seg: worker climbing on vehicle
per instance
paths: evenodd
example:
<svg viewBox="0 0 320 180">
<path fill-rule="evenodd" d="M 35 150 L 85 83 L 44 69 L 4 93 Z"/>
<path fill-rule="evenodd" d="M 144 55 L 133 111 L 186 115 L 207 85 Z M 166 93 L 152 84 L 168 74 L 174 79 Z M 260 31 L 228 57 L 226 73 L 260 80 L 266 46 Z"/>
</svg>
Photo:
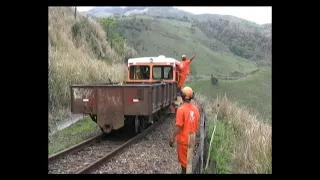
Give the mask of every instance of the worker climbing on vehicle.
<svg viewBox="0 0 320 180">
<path fill-rule="evenodd" d="M 187 155 L 189 140 L 189 133 L 192 132 L 196 133 L 198 128 L 198 122 L 200 118 L 200 114 L 198 108 L 194 105 L 190 103 L 191 99 L 195 98 L 194 97 L 194 93 L 193 90 L 189 87 L 184 87 L 181 92 L 181 96 L 183 100 L 183 104 L 177 109 L 176 116 L 176 121 L 174 129 L 173 135 L 170 139 L 169 144 L 172 148 L 175 140 L 177 141 L 177 147 L 178 159 L 181 165 L 182 171 L 181 173 L 184 174 L 186 173 L 187 161 Z"/>
<path fill-rule="evenodd" d="M 182 55 L 182 61 L 177 61 L 177 66 L 180 72 L 179 73 L 179 78 L 177 86 L 178 92 L 179 93 L 181 93 L 181 88 L 183 85 L 187 76 L 189 75 L 190 71 L 190 65 L 193 59 L 195 58 L 196 54 L 196 53 L 189 59 L 187 59 L 186 55 Z"/>
</svg>

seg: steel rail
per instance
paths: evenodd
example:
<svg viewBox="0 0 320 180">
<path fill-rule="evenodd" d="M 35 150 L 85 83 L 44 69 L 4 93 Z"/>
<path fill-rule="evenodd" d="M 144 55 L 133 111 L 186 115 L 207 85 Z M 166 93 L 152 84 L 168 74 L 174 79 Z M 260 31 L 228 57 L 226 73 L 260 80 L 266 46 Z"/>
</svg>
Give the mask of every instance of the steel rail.
<svg viewBox="0 0 320 180">
<path fill-rule="evenodd" d="M 146 129 L 141 133 L 132 138 L 114 150 L 110 152 L 103 157 L 99 159 L 93 163 L 79 171 L 75 174 L 89 174 L 95 170 L 98 167 L 104 163 L 108 161 L 123 151 L 129 146 L 133 144 L 138 141 L 144 137 L 154 129 L 166 118 L 170 116 L 170 114 L 166 114 L 161 117 L 161 118 Z"/>
<path fill-rule="evenodd" d="M 102 133 L 87 140 L 73 146 L 57 153 L 49 156 L 48 158 L 48 162 L 51 163 L 53 163 L 69 154 L 71 154 L 80 151 L 85 148 L 91 145 L 96 143 L 101 140 L 104 135 L 103 133 Z"/>
</svg>

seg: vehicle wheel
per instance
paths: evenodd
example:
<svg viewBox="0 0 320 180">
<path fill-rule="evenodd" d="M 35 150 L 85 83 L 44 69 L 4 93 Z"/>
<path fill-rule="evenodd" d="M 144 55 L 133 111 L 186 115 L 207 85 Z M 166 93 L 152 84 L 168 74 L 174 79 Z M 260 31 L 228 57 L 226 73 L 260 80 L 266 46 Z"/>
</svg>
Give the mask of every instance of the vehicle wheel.
<svg viewBox="0 0 320 180">
<path fill-rule="evenodd" d="M 137 134 L 141 131 L 140 129 L 141 125 L 140 127 L 140 122 L 137 116 L 136 116 L 134 120 L 134 133 Z"/>
<path fill-rule="evenodd" d="M 144 117 L 140 120 L 140 133 L 144 131 L 144 130 L 147 126 L 147 122 L 148 124 L 147 119 L 148 118 Z"/>
</svg>

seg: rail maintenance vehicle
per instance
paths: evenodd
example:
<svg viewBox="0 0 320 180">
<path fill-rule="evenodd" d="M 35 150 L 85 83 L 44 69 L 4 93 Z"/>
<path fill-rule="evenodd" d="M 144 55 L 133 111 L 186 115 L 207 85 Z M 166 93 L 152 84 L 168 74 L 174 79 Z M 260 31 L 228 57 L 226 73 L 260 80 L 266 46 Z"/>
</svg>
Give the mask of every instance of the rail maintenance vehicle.
<svg viewBox="0 0 320 180">
<path fill-rule="evenodd" d="M 143 131 L 149 125 L 156 121 L 162 116 L 169 111 L 174 112 L 179 104 L 177 96 L 177 84 L 179 73 L 176 67 L 176 59 L 166 57 L 162 55 L 158 57 L 148 57 L 132 58 L 128 59 L 127 72 L 127 76 L 125 81 L 117 83 L 113 83 L 74 85 L 70 86 L 71 94 L 71 112 L 75 114 L 82 114 L 89 115 L 93 121 L 97 124 L 104 133 L 109 133 L 114 130 L 125 130 L 137 134 Z"/>
</svg>

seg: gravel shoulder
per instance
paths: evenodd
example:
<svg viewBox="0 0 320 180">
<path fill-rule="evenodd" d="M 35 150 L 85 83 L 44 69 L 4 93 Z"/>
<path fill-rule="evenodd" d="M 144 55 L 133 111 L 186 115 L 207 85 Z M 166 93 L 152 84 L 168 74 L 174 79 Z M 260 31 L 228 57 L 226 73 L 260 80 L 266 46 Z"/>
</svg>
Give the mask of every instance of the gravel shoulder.
<svg viewBox="0 0 320 180">
<path fill-rule="evenodd" d="M 178 161 L 176 144 L 175 142 L 174 147 L 170 147 L 168 143 L 173 131 L 173 128 L 175 124 L 175 119 L 171 116 L 165 120 L 157 127 L 143 139 L 136 143 L 130 146 L 126 151 L 119 155 L 118 155 L 100 167 L 100 168 L 93 172 L 95 174 L 118 174 L 122 173 L 133 174 L 176 174 L 181 172 L 180 164 Z"/>
</svg>

